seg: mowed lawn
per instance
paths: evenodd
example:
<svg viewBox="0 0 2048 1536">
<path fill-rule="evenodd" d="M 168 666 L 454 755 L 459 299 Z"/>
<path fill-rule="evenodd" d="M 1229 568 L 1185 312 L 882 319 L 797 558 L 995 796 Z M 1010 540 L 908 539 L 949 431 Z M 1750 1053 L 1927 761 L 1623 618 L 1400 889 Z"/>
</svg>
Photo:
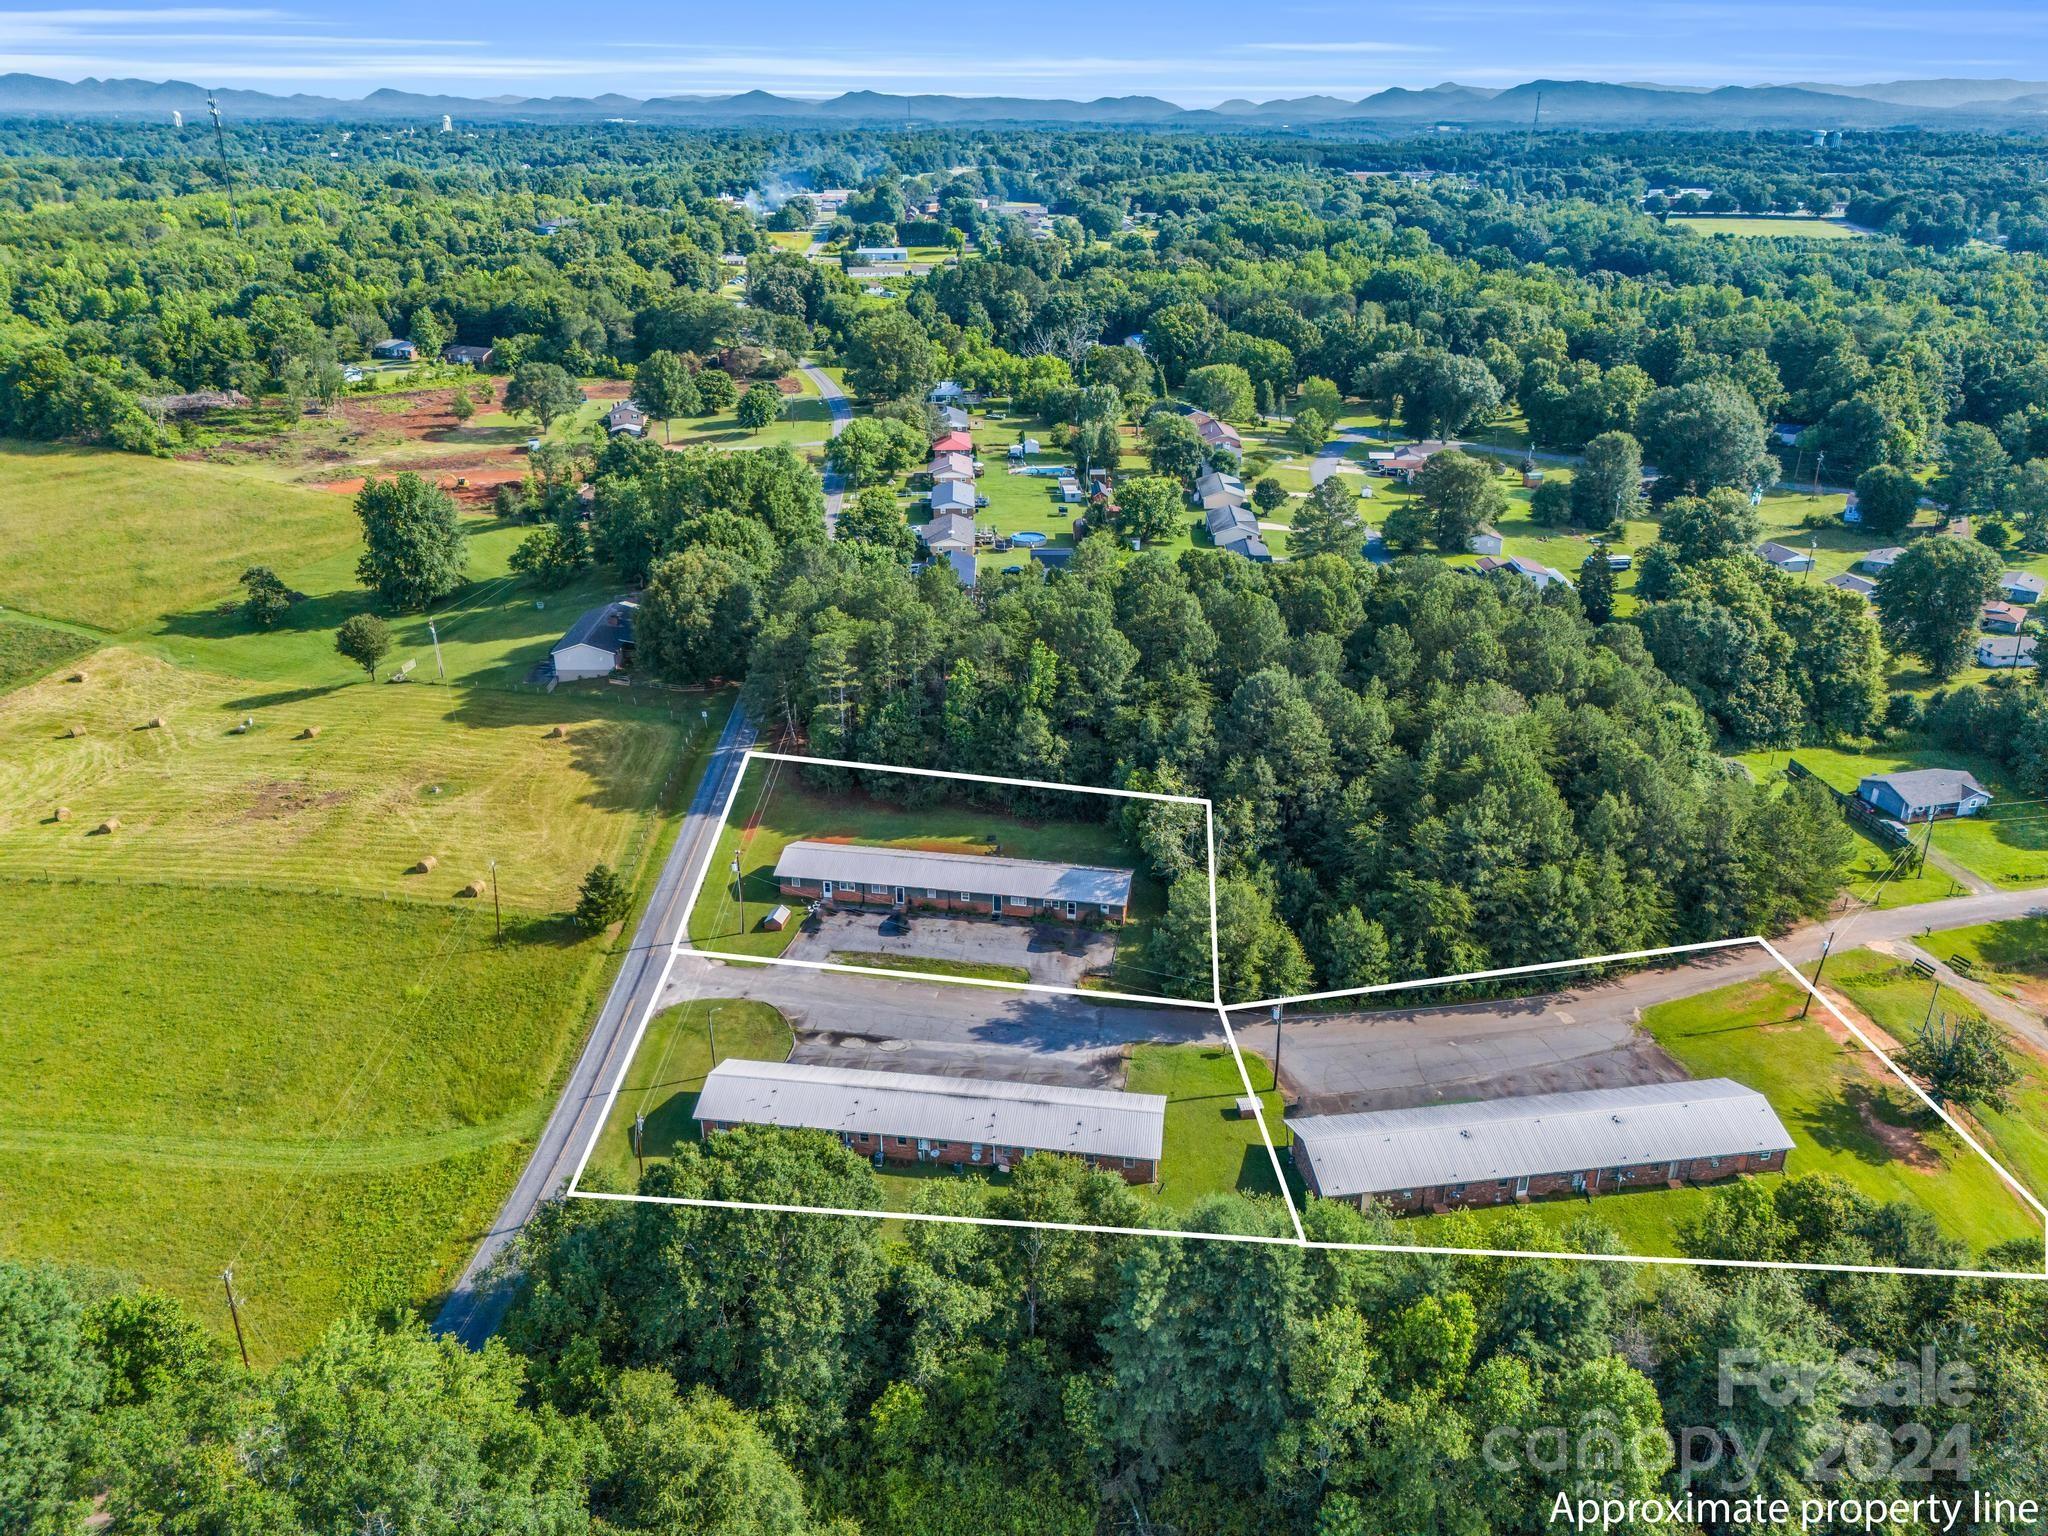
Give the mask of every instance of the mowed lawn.
<svg viewBox="0 0 2048 1536">
<path fill-rule="evenodd" d="M 79 631 L 0 616 L 0 693 L 8 692 L 40 677 L 67 662 L 75 661 L 95 648 L 96 641 Z"/>
<path fill-rule="evenodd" d="M 1943 1232 L 1978 1254 L 1996 1243 L 2017 1238 L 2041 1239 L 2042 1226 L 1987 1162 L 1923 1107 L 1876 1056 L 1816 1008 L 1803 1021 L 1798 1016 L 1802 995 L 1789 981 L 1766 977 L 1654 1007 L 1644 1013 L 1643 1027 L 1696 1078 L 1728 1076 L 1766 1095 L 1796 1144 L 1787 1162 L 1788 1174 L 1832 1173 L 1877 1201 L 1913 1203 L 1931 1215 Z M 1533 1202 L 1524 1209 L 1554 1228 L 1585 1215 L 1614 1228 L 1632 1252 L 1676 1255 L 1681 1227 L 1702 1212 L 1710 1197 L 1709 1189 L 1643 1190 L 1586 1199 Z M 1498 1212 L 1480 1211 L 1404 1224 L 1402 1229 L 1461 1246 L 1482 1246 Z"/>
<path fill-rule="evenodd" d="M 226 595 L 244 569 L 253 564 L 283 564 L 340 553 L 358 543 L 359 528 L 349 499 L 219 467 L 119 453 L 8 441 L 0 443 L 0 605 L 117 634 L 162 614 Z"/>
<path fill-rule="evenodd" d="M 1944 768 L 1968 770 L 1996 797 L 1991 807 L 1976 816 L 1937 821 L 1932 829 L 1932 848 L 1996 888 L 2012 888 L 2048 884 L 2048 822 L 2039 815 L 2039 806 L 2009 784 L 1998 765 L 1983 757 L 1939 747 L 1896 746 L 1888 744 L 1857 751 L 1801 747 L 1789 754 L 1824 781 L 1844 793 L 1853 793 L 1864 776 L 1919 769 Z M 1740 758 L 1760 780 L 1782 770 L 1787 754 L 1780 752 L 1747 753 Z"/>
<path fill-rule="evenodd" d="M 289 1355 L 339 1311 L 412 1305 L 430 1300 L 465 1258 L 532 1142 L 604 970 L 606 944 L 554 920 L 513 913 L 503 949 L 494 944 L 489 908 L 258 891 L 8 878 L 0 886 L 9 917 L 0 944 L 0 1250 L 168 1288 L 221 1327 L 218 1272 L 233 1262 L 260 1365 Z"/>
<path fill-rule="evenodd" d="M 792 840 L 828 840 L 954 853 L 1003 856 L 1136 869 L 1130 921 L 1120 931 L 1119 956 L 1142 944 L 1149 919 L 1164 911 L 1164 892 L 1112 824 L 1102 821 L 1031 819 L 948 799 L 914 807 L 883 801 L 858 790 L 832 791 L 810 787 L 795 764 L 757 758 L 746 769 L 689 918 L 689 936 L 698 946 L 746 955 L 779 956 L 796 935 L 797 924 L 773 933 L 760 928 L 760 920 L 782 899 L 772 874 L 783 850 Z M 740 862 L 740 881 L 736 883 L 730 869 L 736 855 Z M 1091 810 L 1097 797 L 1073 796 Z M 744 930 L 739 895 L 745 892 Z"/>
<path fill-rule="evenodd" d="M 1124 1087 L 1126 1092 L 1164 1094 L 1168 1098 L 1160 1179 L 1155 1186 L 1138 1186 L 1139 1192 L 1169 1210 L 1186 1210 L 1208 1195 L 1226 1192 L 1278 1198 L 1271 1157 L 1254 1119 L 1237 1117 L 1236 1103 L 1244 1094 L 1244 1081 L 1229 1046 L 1136 1044 L 1131 1048 Z M 1246 1054 L 1246 1069 L 1259 1093 L 1267 1126 L 1280 1137 L 1283 1111 L 1280 1095 L 1274 1089 L 1270 1064 L 1261 1056 Z"/>
<path fill-rule="evenodd" d="M 579 1187 L 629 1191 L 637 1186 L 637 1169 L 632 1139 L 636 1116 L 646 1116 L 644 1154 L 650 1161 L 669 1158 L 678 1144 L 699 1140 L 694 1114 L 698 1093 L 714 1062 L 732 1059 L 787 1061 L 795 1036 L 783 1015 L 768 1003 L 738 999 L 701 999 L 662 1010 L 650 1022 L 631 1059 L 603 1129 L 593 1148 Z"/>
<path fill-rule="evenodd" d="M 165 662 L 118 646 L 93 656 L 81 684 L 57 674 L 0 698 L 0 872 L 258 885 L 446 900 L 497 862 L 501 897 L 515 905 L 564 910 L 593 863 L 633 864 L 676 750 L 678 730 L 665 716 L 583 696 L 355 683 L 281 690 Z M 437 867 L 422 875 L 407 872 L 430 856 Z M 102 836 L 94 830 L 111 819 L 120 829 Z"/>
</svg>

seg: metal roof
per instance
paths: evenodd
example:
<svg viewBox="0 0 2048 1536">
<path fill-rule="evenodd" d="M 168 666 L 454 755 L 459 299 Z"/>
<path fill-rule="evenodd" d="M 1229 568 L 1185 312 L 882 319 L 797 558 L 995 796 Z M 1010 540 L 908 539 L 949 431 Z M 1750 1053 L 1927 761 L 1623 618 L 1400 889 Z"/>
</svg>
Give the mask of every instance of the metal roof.
<svg viewBox="0 0 2048 1536">
<path fill-rule="evenodd" d="M 618 600 L 589 610 L 580 615 L 551 650 L 557 652 L 579 644 L 589 644 L 605 650 L 616 652 L 620 645 L 633 641 L 633 623 L 638 604 L 627 600 Z"/>
<path fill-rule="evenodd" d="M 1161 1159 L 1166 1096 L 1160 1095 L 734 1059 L 720 1062 L 705 1080 L 694 1111 L 696 1120 L 820 1129 L 827 1132 L 901 1136 L 1097 1156 Z"/>
<path fill-rule="evenodd" d="M 1793 1149 L 1793 1141 L 1764 1096 L 1728 1078 L 1541 1095 L 1379 1112 L 1288 1119 L 1297 1150 L 1314 1171 L 1316 1187 L 1326 1196 L 1347 1196 L 1594 1169 Z"/>
<path fill-rule="evenodd" d="M 1909 807 L 1936 806 L 1960 802 L 1970 795 L 1983 795 L 1989 798 L 1989 793 L 1968 771 L 1957 769 L 1923 769 L 1865 776 L 1859 786 L 1878 784 L 1888 787 Z"/>
<path fill-rule="evenodd" d="M 1133 876 L 1131 870 L 982 855 L 927 851 L 858 844 L 798 841 L 787 844 L 776 865 L 775 878 L 893 885 L 924 889 L 961 890 L 1041 901 L 1070 901 L 1127 905 Z"/>
</svg>

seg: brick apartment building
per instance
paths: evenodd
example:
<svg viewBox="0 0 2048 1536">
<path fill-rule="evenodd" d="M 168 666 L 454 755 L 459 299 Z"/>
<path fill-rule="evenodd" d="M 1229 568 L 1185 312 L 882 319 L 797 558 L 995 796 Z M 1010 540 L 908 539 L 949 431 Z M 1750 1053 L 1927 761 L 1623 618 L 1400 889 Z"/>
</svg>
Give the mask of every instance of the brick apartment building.
<svg viewBox="0 0 2048 1536">
<path fill-rule="evenodd" d="M 1498 1204 L 1562 1194 L 1589 1194 L 1707 1182 L 1748 1172 L 1781 1172 L 1794 1142 L 1764 1096 L 1727 1078 L 1520 1097 L 1398 1110 L 1289 1119 L 1295 1164 L 1312 1192 L 1362 1205 L 1371 1197 L 1402 1214 Z"/>
<path fill-rule="evenodd" d="M 1127 869 L 1068 865 L 1043 861 L 799 840 L 785 846 L 774 871 L 781 896 L 791 901 L 846 907 L 910 908 L 1022 918 L 1041 916 L 1119 923 L 1127 919 L 1133 872 Z"/>
<path fill-rule="evenodd" d="M 835 1135 L 849 1148 L 871 1159 L 1007 1171 L 1017 1159 L 1038 1151 L 1073 1156 L 1139 1185 L 1157 1180 L 1162 1147 L 1166 1096 L 906 1073 L 890 1073 L 731 1058 L 717 1064 L 706 1079 L 694 1112 L 704 1138 L 745 1125 L 809 1128 Z"/>
</svg>

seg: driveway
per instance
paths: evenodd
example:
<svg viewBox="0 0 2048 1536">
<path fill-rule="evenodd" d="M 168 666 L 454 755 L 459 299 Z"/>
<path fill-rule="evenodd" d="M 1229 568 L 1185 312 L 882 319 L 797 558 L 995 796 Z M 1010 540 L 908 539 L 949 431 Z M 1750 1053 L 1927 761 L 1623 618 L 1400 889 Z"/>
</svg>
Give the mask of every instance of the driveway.
<svg viewBox="0 0 2048 1536">
<path fill-rule="evenodd" d="M 878 953 L 915 959 L 1021 967 L 1033 984 L 1078 987 L 1087 971 L 1106 970 L 1115 956 L 1115 935 L 1103 930 L 1015 921 L 980 920 L 919 913 L 906 915 L 876 911 L 827 911 L 812 915 L 785 951 L 786 958 L 821 961 Z M 860 964 L 858 957 L 844 963 Z"/>
<path fill-rule="evenodd" d="M 1141 1042 L 1222 1044 L 1222 1023 L 1212 1008 L 1153 1007 L 975 986 L 858 976 L 773 965 L 734 965 L 685 952 L 678 955 L 662 1000 L 664 1006 L 708 998 L 748 998 L 770 1003 L 787 1017 L 797 1038 L 792 1060 L 873 1070 L 927 1072 L 1011 1081 L 1063 1083 L 1094 1087 L 1119 1085 L 1127 1046 Z"/>
</svg>

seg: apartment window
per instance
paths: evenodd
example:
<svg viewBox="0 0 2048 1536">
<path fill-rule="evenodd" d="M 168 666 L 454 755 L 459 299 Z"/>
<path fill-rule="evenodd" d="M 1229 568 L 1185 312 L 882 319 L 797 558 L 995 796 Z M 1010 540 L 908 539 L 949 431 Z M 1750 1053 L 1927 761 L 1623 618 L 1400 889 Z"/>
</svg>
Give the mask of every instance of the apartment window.
<svg viewBox="0 0 2048 1536">
<path fill-rule="evenodd" d="M 894 1137 L 895 1144 L 900 1147 L 909 1145 L 909 1138 L 902 1136 Z"/>
<path fill-rule="evenodd" d="M 960 901 L 969 901 L 973 900 L 973 893 L 963 890 L 958 893 Z"/>
<path fill-rule="evenodd" d="M 1128 1156 L 1121 1158 L 1122 1166 L 1127 1169 L 1135 1167 L 1137 1161 L 1133 1158 Z"/>
<path fill-rule="evenodd" d="M 928 899 L 938 899 L 942 893 L 937 889 L 927 888 L 925 894 Z"/>
</svg>

